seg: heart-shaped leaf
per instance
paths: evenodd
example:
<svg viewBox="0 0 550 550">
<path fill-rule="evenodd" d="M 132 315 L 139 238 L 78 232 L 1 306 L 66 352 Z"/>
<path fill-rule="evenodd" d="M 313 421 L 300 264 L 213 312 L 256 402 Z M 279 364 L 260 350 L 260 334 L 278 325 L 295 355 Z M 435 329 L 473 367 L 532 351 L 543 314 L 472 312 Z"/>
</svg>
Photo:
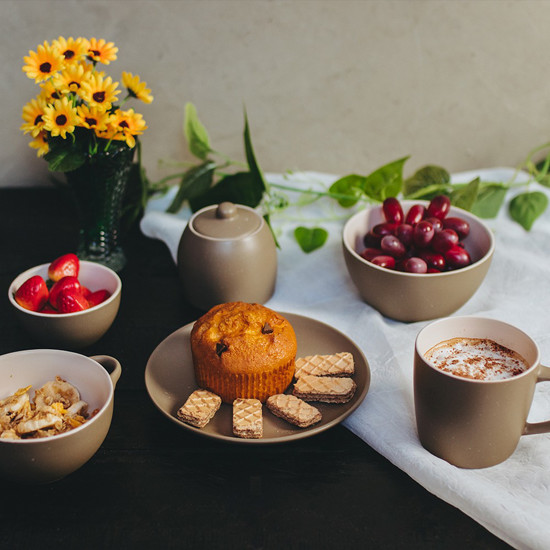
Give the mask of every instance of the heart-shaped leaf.
<svg viewBox="0 0 550 550">
<path fill-rule="evenodd" d="M 509 211 L 512 218 L 528 231 L 529 231 L 536 220 L 546 209 L 548 205 L 548 197 L 543 193 L 539 191 L 529 192 L 520 194 L 514 197 L 510 203 Z"/>
<path fill-rule="evenodd" d="M 317 227 L 313 228 L 308 228 L 302 226 L 295 228 L 294 235 L 296 240 L 304 252 L 309 253 L 323 246 L 328 238 L 328 233 L 325 229 Z"/>
</svg>

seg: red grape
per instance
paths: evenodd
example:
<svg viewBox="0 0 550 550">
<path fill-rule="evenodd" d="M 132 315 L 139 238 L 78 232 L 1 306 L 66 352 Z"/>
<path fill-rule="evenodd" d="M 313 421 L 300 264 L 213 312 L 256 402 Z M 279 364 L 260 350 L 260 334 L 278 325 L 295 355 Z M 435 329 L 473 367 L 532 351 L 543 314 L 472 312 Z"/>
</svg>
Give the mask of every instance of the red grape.
<svg viewBox="0 0 550 550">
<path fill-rule="evenodd" d="M 397 226 L 396 231 L 396 235 L 398 239 L 402 242 L 405 247 L 409 247 L 413 242 L 413 226 L 406 223 L 404 223 Z"/>
<path fill-rule="evenodd" d="M 451 203 L 449 197 L 445 195 L 438 195 L 431 200 L 428 206 L 426 213 L 426 217 L 436 217 L 440 219 L 444 219 L 448 213 L 450 209 Z"/>
<path fill-rule="evenodd" d="M 404 244 L 394 235 L 385 235 L 381 240 L 381 248 L 384 253 L 394 257 L 395 258 L 399 258 L 405 255 L 406 251 Z"/>
<path fill-rule="evenodd" d="M 443 225 L 445 229 L 451 229 L 455 231 L 458 235 L 460 240 L 461 240 L 468 236 L 470 229 L 469 223 L 461 218 L 455 217 L 449 217 L 443 220 Z"/>
<path fill-rule="evenodd" d="M 442 221 L 438 218 L 434 217 L 428 217 L 430 218 L 425 218 L 425 221 L 427 221 L 431 223 L 434 229 L 435 233 L 437 233 L 443 229 L 443 225 Z"/>
<path fill-rule="evenodd" d="M 396 224 L 385 222 L 387 223 L 381 223 L 374 226 L 371 231 L 376 235 L 382 237 L 386 235 L 394 235 L 397 226 Z"/>
<path fill-rule="evenodd" d="M 427 221 L 423 220 L 414 226 L 413 236 L 414 242 L 417 247 L 423 248 L 427 246 L 431 241 L 434 235 L 434 229 L 431 223 Z"/>
<path fill-rule="evenodd" d="M 470 257 L 467 251 L 463 247 L 456 245 L 444 253 L 444 254 L 448 267 L 453 269 L 457 269 L 465 267 L 471 263 Z"/>
<path fill-rule="evenodd" d="M 443 229 L 443 230 L 435 234 L 432 243 L 432 247 L 436 252 L 443 253 L 450 249 L 454 246 L 458 244 L 459 240 L 458 234 L 454 230 L 450 229 Z"/>
<path fill-rule="evenodd" d="M 399 224 L 403 222 L 404 214 L 399 200 L 393 197 L 390 197 L 385 199 L 382 206 L 385 218 L 387 222 L 395 224 Z"/>
<path fill-rule="evenodd" d="M 420 204 L 414 204 L 409 210 L 405 219 L 406 224 L 414 225 L 421 221 L 424 217 L 425 211 L 425 207 Z"/>
<path fill-rule="evenodd" d="M 375 257 L 383 254 L 382 250 L 378 248 L 368 247 L 362 251 L 360 255 L 365 259 L 369 261 L 373 259 Z"/>
<path fill-rule="evenodd" d="M 422 259 L 418 257 L 411 257 L 405 262 L 404 267 L 405 271 L 412 273 L 426 273 L 428 268 L 426 262 Z"/>
<path fill-rule="evenodd" d="M 395 267 L 395 260 L 392 256 L 384 255 L 374 257 L 371 261 L 372 263 L 381 267 L 392 269 Z"/>
<path fill-rule="evenodd" d="M 432 268 L 438 271 L 444 270 L 446 266 L 446 262 L 444 257 L 442 254 L 426 249 L 419 251 L 420 258 L 424 260 L 428 266 L 428 268 Z"/>
</svg>

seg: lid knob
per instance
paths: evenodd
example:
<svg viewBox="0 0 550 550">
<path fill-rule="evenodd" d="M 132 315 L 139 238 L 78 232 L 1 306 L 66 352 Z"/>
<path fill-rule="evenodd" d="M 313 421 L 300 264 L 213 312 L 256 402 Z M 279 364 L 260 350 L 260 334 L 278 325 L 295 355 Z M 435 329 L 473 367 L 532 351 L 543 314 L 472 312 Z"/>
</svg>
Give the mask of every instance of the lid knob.
<svg viewBox="0 0 550 550">
<path fill-rule="evenodd" d="M 235 205 L 231 202 L 226 201 L 219 204 L 216 210 L 216 217 L 220 219 L 230 219 L 234 218 L 237 214 L 237 209 Z"/>
</svg>

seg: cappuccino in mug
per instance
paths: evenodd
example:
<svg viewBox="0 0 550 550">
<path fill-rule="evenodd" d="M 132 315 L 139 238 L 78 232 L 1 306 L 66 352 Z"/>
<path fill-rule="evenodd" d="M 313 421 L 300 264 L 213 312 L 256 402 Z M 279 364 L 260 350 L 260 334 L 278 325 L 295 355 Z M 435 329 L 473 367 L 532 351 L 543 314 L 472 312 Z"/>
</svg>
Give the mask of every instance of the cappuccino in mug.
<svg viewBox="0 0 550 550">
<path fill-rule="evenodd" d="M 442 341 L 424 353 L 424 358 L 437 368 L 452 375 L 475 380 L 497 380 L 510 378 L 522 373 L 529 368 L 528 362 L 518 353 L 490 339 L 482 338 L 467 338 L 461 337 Z"/>
</svg>

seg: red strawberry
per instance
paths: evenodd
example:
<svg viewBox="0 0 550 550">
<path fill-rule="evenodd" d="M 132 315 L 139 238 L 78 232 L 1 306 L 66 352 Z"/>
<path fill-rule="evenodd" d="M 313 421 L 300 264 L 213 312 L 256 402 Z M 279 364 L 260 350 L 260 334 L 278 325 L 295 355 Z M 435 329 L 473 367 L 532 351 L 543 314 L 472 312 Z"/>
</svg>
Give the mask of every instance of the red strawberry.
<svg viewBox="0 0 550 550">
<path fill-rule="evenodd" d="M 59 313 L 71 313 L 85 310 L 89 308 L 89 304 L 82 294 L 80 290 L 66 288 L 60 291 L 57 297 L 57 309 Z"/>
<path fill-rule="evenodd" d="M 68 290 L 77 291 L 81 292 L 81 286 L 79 280 L 74 276 L 66 276 L 58 281 L 51 287 L 49 297 L 49 301 L 51 305 L 55 308 L 57 308 L 57 304 L 58 296 L 62 290 Z"/>
<path fill-rule="evenodd" d="M 56 314 L 59 312 L 51 306 L 48 301 L 45 305 L 40 311 L 40 313 L 49 314 Z"/>
<path fill-rule="evenodd" d="M 17 290 L 14 297 L 17 303 L 24 308 L 33 311 L 40 311 L 48 300 L 49 292 L 44 280 L 40 275 L 35 275 L 26 280 Z"/>
<path fill-rule="evenodd" d="M 89 304 L 91 308 L 98 305 L 109 298 L 111 295 L 109 291 L 105 289 L 101 289 L 94 292 L 90 294 L 87 298 Z"/>
<path fill-rule="evenodd" d="M 66 276 L 71 276 L 78 277 L 80 265 L 78 257 L 74 253 L 69 253 L 63 255 L 51 262 L 48 268 L 48 276 L 52 281 L 56 282 Z"/>
<path fill-rule="evenodd" d="M 92 293 L 88 288 L 83 285 L 81 285 L 81 291 L 83 295 L 87 300 L 88 298 Z"/>
</svg>

